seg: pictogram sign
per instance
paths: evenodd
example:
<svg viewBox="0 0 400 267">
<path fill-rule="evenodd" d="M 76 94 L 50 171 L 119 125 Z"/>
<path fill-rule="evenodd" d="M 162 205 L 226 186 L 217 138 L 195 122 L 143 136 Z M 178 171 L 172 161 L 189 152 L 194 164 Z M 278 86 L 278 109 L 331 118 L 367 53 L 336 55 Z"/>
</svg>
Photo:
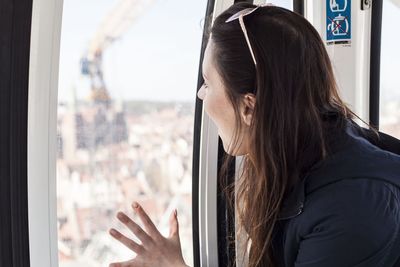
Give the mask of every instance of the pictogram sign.
<svg viewBox="0 0 400 267">
<path fill-rule="evenodd" d="M 327 0 L 326 5 L 326 28 L 327 44 L 347 44 L 351 43 L 351 0 Z"/>
</svg>

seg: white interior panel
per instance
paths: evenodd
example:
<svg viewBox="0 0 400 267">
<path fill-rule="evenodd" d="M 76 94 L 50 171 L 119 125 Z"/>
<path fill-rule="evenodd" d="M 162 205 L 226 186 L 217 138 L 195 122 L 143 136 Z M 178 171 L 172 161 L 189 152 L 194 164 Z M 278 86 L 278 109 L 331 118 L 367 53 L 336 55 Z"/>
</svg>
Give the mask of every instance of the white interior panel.
<svg viewBox="0 0 400 267">
<path fill-rule="evenodd" d="M 331 59 L 339 88 L 340 94 L 345 102 L 353 111 L 365 121 L 369 122 L 369 79 L 370 63 L 371 9 L 361 10 L 361 1 L 347 0 L 348 4 L 351 5 L 351 44 L 327 44 L 326 23 L 326 15 L 327 1 L 323 0 L 315 1 L 307 0 L 305 6 L 305 16 L 319 32 L 326 46 L 326 48 Z"/>
</svg>

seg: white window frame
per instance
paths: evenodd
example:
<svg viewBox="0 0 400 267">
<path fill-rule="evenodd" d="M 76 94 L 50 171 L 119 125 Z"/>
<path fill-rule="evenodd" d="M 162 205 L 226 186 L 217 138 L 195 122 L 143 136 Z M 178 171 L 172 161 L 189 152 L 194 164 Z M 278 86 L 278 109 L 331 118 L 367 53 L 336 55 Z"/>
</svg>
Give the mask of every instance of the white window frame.
<svg viewBox="0 0 400 267">
<path fill-rule="evenodd" d="M 205 267 L 218 267 L 218 256 L 217 207 L 217 192 L 218 184 L 217 180 L 218 164 L 218 131 L 216 126 L 205 112 L 203 106 L 202 115 L 202 122 L 200 142 L 199 184 L 199 234 L 200 266 Z M 234 3 L 234 0 L 216 0 L 214 4 L 213 21 L 220 14 Z"/>
<path fill-rule="evenodd" d="M 56 168 L 57 138 L 56 133 L 58 77 L 60 44 L 63 0 L 33 0 L 30 55 L 29 78 L 28 111 L 28 205 L 30 265 L 34 267 L 58 267 L 57 203 L 56 180 Z"/>
<path fill-rule="evenodd" d="M 33 0 L 29 75 L 28 116 L 28 209 L 30 262 L 32 267 L 58 267 L 57 197 L 56 187 L 57 125 L 58 79 L 59 61 L 63 0 Z M 199 213 L 200 253 L 201 267 L 218 266 L 217 213 L 217 170 L 218 148 L 218 134 L 215 126 L 203 110 L 201 142 L 199 201 L 200 206 Z M 345 76 L 339 72 L 339 83 L 343 86 L 345 99 L 351 106 L 364 120 L 368 121 L 369 99 L 369 47 L 370 27 L 364 25 L 370 25 L 370 11 L 360 12 L 356 15 L 352 15 L 354 26 L 352 35 L 359 31 L 366 32 L 360 34 L 361 40 L 352 42 L 361 46 L 361 54 L 352 56 L 357 60 L 356 76 Z M 214 18 L 235 2 L 232 0 L 215 1 Z M 334 54 L 334 62 L 343 64 L 337 50 Z M 353 11 L 357 8 L 358 2 L 354 1 Z"/>
</svg>

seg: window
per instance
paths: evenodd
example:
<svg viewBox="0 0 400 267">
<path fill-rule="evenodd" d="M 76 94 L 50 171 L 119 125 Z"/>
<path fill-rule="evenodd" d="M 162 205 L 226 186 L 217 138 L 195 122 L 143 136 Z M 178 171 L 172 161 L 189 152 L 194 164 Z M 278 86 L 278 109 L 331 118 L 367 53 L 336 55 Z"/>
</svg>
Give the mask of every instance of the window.
<svg viewBox="0 0 400 267">
<path fill-rule="evenodd" d="M 114 227 L 132 238 L 132 234 L 115 218 L 117 211 L 123 211 L 140 224 L 140 220 L 134 216 L 130 206 L 133 200 L 141 203 L 162 233 L 167 236 L 169 228 L 168 217 L 174 208 L 178 209 L 181 241 L 185 262 L 193 266 L 191 197 L 193 125 L 198 69 L 206 1 L 187 2 L 180 0 L 154 1 L 134 0 L 90 0 L 86 1 L 68 0 L 64 2 L 64 9 L 61 39 L 57 126 L 58 153 L 57 158 L 57 204 L 59 265 L 64 267 L 97 266 L 107 266 L 110 262 L 130 260 L 135 254 L 110 236 L 107 229 Z"/>
<path fill-rule="evenodd" d="M 400 2 L 393 0 L 385 0 L 383 3 L 382 26 L 381 59 L 380 86 L 380 130 L 397 138 L 400 138 L 400 77 L 398 73 L 400 68 L 400 51 L 398 45 L 400 42 L 400 38 L 398 34 L 398 24 L 393 23 L 400 15 Z"/>
<path fill-rule="evenodd" d="M 293 10 L 293 0 L 254 0 L 253 3 L 253 4 L 260 5 L 267 3 L 272 4 L 276 6 L 278 6 L 291 10 Z"/>
</svg>

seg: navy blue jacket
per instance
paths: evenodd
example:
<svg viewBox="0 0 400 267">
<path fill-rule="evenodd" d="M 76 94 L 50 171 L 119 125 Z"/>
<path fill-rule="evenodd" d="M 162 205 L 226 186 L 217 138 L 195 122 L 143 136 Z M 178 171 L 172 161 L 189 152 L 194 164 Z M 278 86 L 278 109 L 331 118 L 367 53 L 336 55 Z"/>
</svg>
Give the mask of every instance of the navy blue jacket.
<svg viewBox="0 0 400 267">
<path fill-rule="evenodd" d="M 400 266 L 400 141 L 388 135 L 380 134 L 380 140 L 373 138 L 370 131 L 348 121 L 344 131 L 333 140 L 334 152 L 327 158 L 314 165 L 308 173 L 294 188 L 283 203 L 273 235 L 273 246 L 275 257 L 281 263 L 277 266 L 288 267 L 387 267 Z"/>
</svg>

